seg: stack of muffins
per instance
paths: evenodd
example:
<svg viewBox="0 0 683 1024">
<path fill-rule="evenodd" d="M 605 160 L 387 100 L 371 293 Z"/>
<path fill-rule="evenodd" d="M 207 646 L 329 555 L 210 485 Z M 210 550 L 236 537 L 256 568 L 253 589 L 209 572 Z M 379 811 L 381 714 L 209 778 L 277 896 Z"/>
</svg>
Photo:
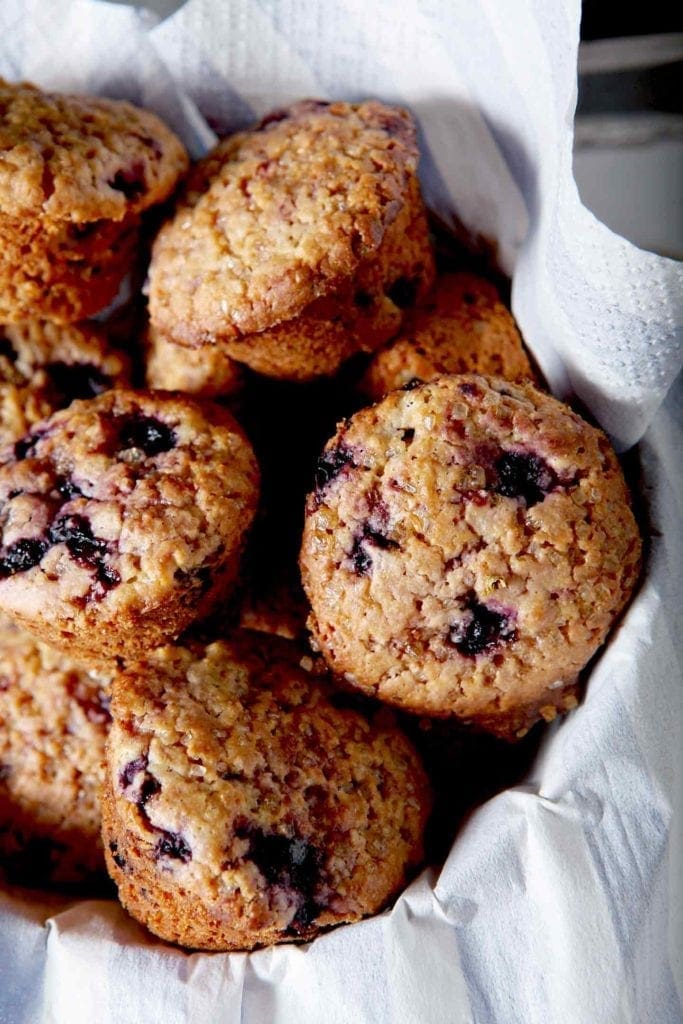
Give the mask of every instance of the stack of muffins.
<svg viewBox="0 0 683 1024">
<path fill-rule="evenodd" d="M 440 719 L 511 741 L 576 704 L 577 680 L 628 600 L 639 572 L 640 540 L 620 467 L 605 435 L 540 389 L 516 327 L 492 282 L 436 256 L 419 185 L 415 126 L 407 112 L 378 103 L 301 102 L 222 142 L 190 171 L 183 145 L 154 115 L 119 101 L 47 94 L 27 85 L 0 84 L 0 277 L 0 398 L 0 865 L 10 882 L 91 886 L 108 871 L 127 910 L 155 934 L 191 948 L 224 950 L 311 939 L 322 929 L 378 912 L 398 893 L 423 861 L 431 788 L 420 758 L 400 723 Z M 124 331 L 105 310 L 132 282 L 150 236 L 145 325 Z"/>
</svg>

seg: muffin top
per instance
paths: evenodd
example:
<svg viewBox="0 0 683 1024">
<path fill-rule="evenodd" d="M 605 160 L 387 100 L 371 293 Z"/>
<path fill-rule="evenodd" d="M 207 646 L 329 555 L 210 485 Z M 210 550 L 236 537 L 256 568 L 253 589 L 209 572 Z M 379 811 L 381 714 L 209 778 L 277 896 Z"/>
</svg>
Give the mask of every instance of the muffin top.
<svg viewBox="0 0 683 1024">
<path fill-rule="evenodd" d="M 9 83 L 0 79 L 0 214 L 12 217 L 38 217 L 50 221 L 89 222 L 101 219 L 119 221 L 167 198 L 189 163 L 183 144 L 157 116 L 125 101 L 45 92 L 28 83 Z"/>
<path fill-rule="evenodd" d="M 200 344 L 210 334 L 248 334 L 269 328 L 300 313 L 311 301 L 334 292 L 377 252 L 387 227 L 396 219 L 405 202 L 418 159 L 414 123 L 406 111 L 373 101 L 359 104 L 306 101 L 265 119 L 256 129 L 225 138 L 191 174 L 183 203 L 155 240 L 149 283 L 150 310 L 153 323 L 187 344 Z"/>
<path fill-rule="evenodd" d="M 133 626 L 177 594 L 189 591 L 201 597 L 237 556 L 254 513 L 258 492 L 258 469 L 253 452 L 236 421 L 222 408 L 166 392 L 136 392 L 116 389 L 92 399 L 78 401 L 39 424 L 33 432 L 0 453 L 0 605 L 30 628 L 40 619 L 42 636 L 51 622 L 58 633 L 83 620 L 92 624 L 105 620 Z M 101 629 L 92 636 L 92 649 L 112 638 Z M 166 635 L 174 635 L 171 622 Z M 144 634 L 136 640 L 144 646 Z"/>
<path fill-rule="evenodd" d="M 410 743 L 391 721 L 371 721 L 356 711 L 335 707 L 335 691 L 312 671 L 313 659 L 292 643 L 242 631 L 229 638 L 202 646 L 161 648 L 115 680 L 112 706 L 113 726 L 108 747 L 108 785 L 115 802 L 114 819 L 108 827 L 124 860 L 130 850 L 144 873 L 138 881 L 151 893 L 155 875 L 208 907 L 234 934 L 234 942 L 244 948 L 286 935 L 304 937 L 321 926 L 354 919 L 379 908 L 405 880 L 407 869 L 422 856 L 422 834 L 430 803 L 425 773 Z M 182 920 L 166 927 L 184 929 Z"/>
<path fill-rule="evenodd" d="M 309 624 L 330 666 L 365 691 L 419 713 L 454 716 L 491 725 L 504 735 L 525 728 L 525 710 L 549 714 L 602 641 L 631 592 L 639 571 L 640 539 L 620 466 L 606 437 L 563 404 L 529 384 L 467 375 L 441 378 L 410 390 L 396 391 L 342 425 L 318 462 L 317 491 L 309 497 L 301 558 L 304 583 L 313 611 Z"/>
</svg>

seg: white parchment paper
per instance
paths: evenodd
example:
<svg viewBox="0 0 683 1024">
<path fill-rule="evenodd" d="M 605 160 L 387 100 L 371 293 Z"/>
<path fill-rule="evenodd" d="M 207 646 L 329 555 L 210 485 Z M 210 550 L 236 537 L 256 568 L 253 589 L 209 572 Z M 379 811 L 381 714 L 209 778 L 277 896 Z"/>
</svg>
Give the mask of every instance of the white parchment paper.
<svg viewBox="0 0 683 1024">
<path fill-rule="evenodd" d="M 497 243 L 500 262 L 513 279 L 513 309 L 527 341 L 558 395 L 576 391 L 622 449 L 638 440 L 653 530 L 645 577 L 632 606 L 592 672 L 584 704 L 548 734 L 528 780 L 485 804 L 464 824 L 442 872 L 421 874 L 389 913 L 330 933 L 306 947 L 279 947 L 251 954 L 187 954 L 151 939 L 113 903 L 40 901 L 0 892 L 0 1024 L 41 1021 L 80 1024 L 322 1022 L 548 1024 L 672 1024 L 683 1020 L 683 738 L 681 470 L 683 386 L 673 385 L 683 357 L 683 276 L 681 265 L 638 250 L 600 224 L 580 203 L 571 172 L 579 0 L 323 0 L 191 0 L 167 21 L 117 5 L 85 0 L 3 0 L 0 4 L 0 74 L 52 87 L 124 96 L 160 112 L 199 156 L 219 132 L 246 125 L 267 110 L 303 96 L 358 98 L 374 96 L 408 105 L 419 119 L 425 151 L 423 177 L 428 200 L 443 218 Z"/>
</svg>

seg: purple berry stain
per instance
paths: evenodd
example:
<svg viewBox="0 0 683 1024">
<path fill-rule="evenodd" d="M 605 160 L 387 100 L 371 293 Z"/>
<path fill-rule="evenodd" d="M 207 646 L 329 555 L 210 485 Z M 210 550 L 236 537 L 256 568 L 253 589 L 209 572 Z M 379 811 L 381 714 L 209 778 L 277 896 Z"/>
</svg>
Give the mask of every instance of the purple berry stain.
<svg viewBox="0 0 683 1024">
<path fill-rule="evenodd" d="M 146 755 L 141 755 L 126 764 L 119 774 L 119 785 L 124 791 L 130 787 L 137 775 L 141 772 L 146 770 L 148 763 L 148 759 Z"/>
<path fill-rule="evenodd" d="M 86 518 L 80 515 L 73 514 L 62 516 L 53 523 L 49 531 L 50 540 L 54 544 L 64 543 L 75 560 L 88 564 L 102 556 L 107 551 L 107 542 L 94 536 L 90 524 Z"/>
<path fill-rule="evenodd" d="M 542 501 L 548 493 L 558 485 L 557 475 L 540 456 L 522 452 L 503 452 L 494 465 L 497 478 L 494 488 L 495 492 L 505 497 L 520 498 L 530 507 Z"/>
<path fill-rule="evenodd" d="M 192 851 L 182 835 L 164 830 L 161 835 L 156 844 L 154 852 L 155 859 L 159 859 L 163 857 L 180 860 L 181 862 L 186 863 L 192 859 Z"/>
<path fill-rule="evenodd" d="M 500 642 L 511 642 L 516 635 L 508 616 L 479 602 L 475 596 L 471 594 L 466 605 L 466 613 L 462 620 L 451 627 L 448 636 L 449 640 L 463 656 L 472 657 L 490 650 L 498 646 Z"/>
<path fill-rule="evenodd" d="M 362 524 L 353 541 L 352 548 L 349 556 L 355 573 L 360 576 L 368 574 L 372 567 L 372 557 L 368 547 L 383 550 L 399 549 L 400 545 L 388 535 L 389 515 L 388 506 L 379 493 L 372 491 L 368 497 L 368 504 L 369 516 Z"/>
<path fill-rule="evenodd" d="M 118 850 L 118 844 L 114 841 L 109 841 L 109 849 L 113 862 L 122 870 L 126 870 L 127 864 L 125 860 Z"/>
<path fill-rule="evenodd" d="M 69 501 L 78 496 L 82 496 L 82 492 L 70 477 L 61 476 L 56 479 L 55 488 L 59 495 L 67 501 Z"/>
<path fill-rule="evenodd" d="M 372 558 L 367 549 L 368 545 L 383 550 L 397 549 L 400 545 L 379 530 L 373 528 L 370 523 L 366 521 L 360 534 L 354 538 L 353 544 L 350 556 L 354 571 L 358 576 L 367 575 L 372 567 Z"/>
<path fill-rule="evenodd" d="M 107 183 L 109 187 L 116 191 L 121 192 L 127 200 L 131 201 L 136 199 L 145 193 L 146 189 L 144 165 L 140 162 L 136 162 L 130 168 L 118 170 L 113 177 Z"/>
<path fill-rule="evenodd" d="M 14 455 L 18 462 L 30 457 L 35 453 L 35 449 L 41 438 L 42 434 L 29 434 L 15 442 L 14 448 Z"/>
<path fill-rule="evenodd" d="M 356 468 L 352 452 L 342 444 L 336 447 L 325 450 L 317 460 L 314 477 L 314 484 L 316 492 L 320 493 L 347 467 Z"/>
<path fill-rule="evenodd" d="M 161 784 L 148 770 L 148 757 L 144 754 L 125 765 L 119 774 L 119 784 L 123 792 L 129 791 L 133 786 L 135 791 L 128 797 L 133 797 L 136 804 L 146 818 L 145 806 L 150 799 L 161 791 Z M 142 773 L 142 778 L 137 779 Z"/>
<path fill-rule="evenodd" d="M 39 564 L 49 548 L 49 544 L 40 539 L 20 539 L 0 553 L 0 579 L 5 579 L 33 568 Z"/>
<path fill-rule="evenodd" d="M 100 597 L 108 590 L 120 583 L 120 575 L 104 562 L 104 557 L 108 551 L 108 542 L 94 536 L 89 522 L 85 517 L 74 514 L 62 516 L 53 523 L 49 531 L 49 539 L 52 544 L 64 543 L 73 559 L 84 567 L 94 570 L 97 585 L 93 596 Z"/>
<path fill-rule="evenodd" d="M 295 891 L 299 897 L 299 906 L 289 928 L 295 933 L 310 927 L 322 908 L 313 897 L 320 878 L 320 852 L 306 840 L 295 836 L 291 837 L 275 833 L 267 833 L 257 828 L 247 828 L 240 834 L 249 840 L 248 858 L 254 863 L 269 885 Z"/>
<path fill-rule="evenodd" d="M 124 417 L 119 432 L 119 442 L 121 450 L 140 449 L 148 456 L 153 456 L 173 449 L 177 442 L 176 434 L 170 427 L 153 417 L 140 416 Z"/>
</svg>

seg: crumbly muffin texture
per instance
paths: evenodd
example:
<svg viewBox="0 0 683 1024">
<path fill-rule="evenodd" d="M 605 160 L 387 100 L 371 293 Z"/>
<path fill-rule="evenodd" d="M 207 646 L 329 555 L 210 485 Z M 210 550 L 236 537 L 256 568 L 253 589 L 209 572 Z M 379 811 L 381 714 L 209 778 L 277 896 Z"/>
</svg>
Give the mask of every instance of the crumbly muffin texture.
<svg viewBox="0 0 683 1024">
<path fill-rule="evenodd" d="M 0 455 L 0 608 L 44 640 L 86 658 L 129 657 L 173 637 L 225 597 L 236 576 L 240 552 L 257 503 L 258 471 L 252 450 L 234 419 L 224 409 L 179 395 L 113 390 L 57 413 Z"/>
<path fill-rule="evenodd" d="M 14 322 L 40 317 L 64 323 L 85 319 L 111 303 L 135 258 L 141 212 L 169 197 L 188 165 L 188 156 L 178 138 L 153 114 L 120 100 L 46 93 L 27 83 L 0 83 L 0 322 Z"/>
<path fill-rule="evenodd" d="M 35 639 L 3 616 L 0 620 L 0 872 L 10 881 L 30 885 L 87 885 L 106 878 L 100 833 L 99 789 L 103 780 L 104 744 L 109 725 L 109 674 L 90 670 Z"/>
<path fill-rule="evenodd" d="M 220 348 L 216 346 L 203 346 L 196 350 L 176 343 L 150 325 L 146 333 L 145 352 L 146 381 L 149 388 L 162 390 L 179 391 L 209 399 L 232 397 L 242 389 L 244 378 L 243 368 Z"/>
<path fill-rule="evenodd" d="M 465 272 L 440 273 L 431 294 L 420 305 L 407 310 L 400 334 L 374 355 L 360 385 L 360 391 L 372 401 L 379 400 L 387 393 L 416 380 L 427 382 L 443 374 L 470 373 L 498 376 L 513 380 L 534 379 L 534 374 L 512 315 L 502 302 L 494 285 L 479 276 Z"/>
<path fill-rule="evenodd" d="M 373 102 L 356 105 L 307 101 L 266 119 L 257 129 L 224 139 L 190 176 L 185 200 L 155 240 L 149 278 L 151 322 L 167 336 L 184 345 L 221 344 L 228 354 L 265 374 L 298 380 L 334 371 L 352 352 L 377 346 L 399 328 L 404 295 L 414 298 L 428 287 L 433 275 L 433 261 L 416 172 L 418 156 L 414 124 L 406 111 Z"/>
<path fill-rule="evenodd" d="M 79 224 L 102 220 L 120 221 L 166 199 L 189 164 L 186 152 L 179 140 L 157 116 L 121 100 L 44 92 L 29 83 L 9 83 L 0 79 L 0 215 L 8 217 L 36 217 Z"/>
<path fill-rule="evenodd" d="M 314 660 L 286 641 L 244 633 L 204 646 L 163 648 L 115 680 L 103 812 L 107 863 L 124 906 L 158 936 L 198 949 L 246 949 L 275 942 L 312 938 L 321 928 L 374 913 L 405 883 L 407 873 L 419 860 L 429 798 L 423 768 L 405 736 L 395 727 L 334 706 L 334 695 L 309 670 Z"/>
<path fill-rule="evenodd" d="M 309 497 L 301 556 L 302 580 L 313 609 L 309 624 L 317 644 L 333 670 L 364 691 L 412 711 L 435 716 L 453 715 L 507 737 L 521 735 L 538 717 L 550 718 L 575 703 L 573 685 L 579 672 L 597 650 L 632 591 L 639 571 L 641 543 L 621 470 L 607 438 L 558 401 L 530 385 L 471 375 L 445 377 L 410 390 L 398 391 L 343 423 L 319 460 L 316 491 Z"/>
<path fill-rule="evenodd" d="M 22 437 L 38 422 L 60 408 L 66 407 L 75 399 L 92 397 L 112 387 L 129 385 L 130 381 L 130 361 L 126 355 L 110 346 L 103 331 L 90 324 L 60 326 L 46 321 L 29 321 L 21 324 L 0 326 L 0 449 Z"/>
</svg>

